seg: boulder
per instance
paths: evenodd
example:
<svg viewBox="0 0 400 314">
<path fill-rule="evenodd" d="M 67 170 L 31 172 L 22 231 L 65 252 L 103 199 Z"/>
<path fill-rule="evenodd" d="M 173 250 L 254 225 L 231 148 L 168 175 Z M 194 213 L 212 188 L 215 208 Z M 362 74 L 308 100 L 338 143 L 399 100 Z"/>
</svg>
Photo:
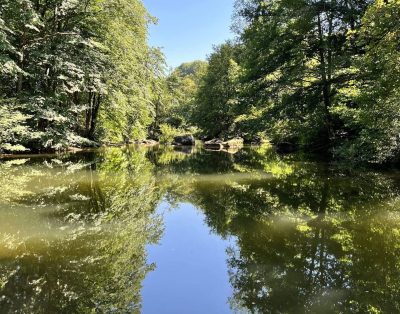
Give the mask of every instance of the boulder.
<svg viewBox="0 0 400 314">
<path fill-rule="evenodd" d="M 226 141 L 224 141 L 220 139 L 215 139 L 208 141 L 204 142 L 204 147 L 207 149 L 217 150 L 242 148 L 244 145 L 244 140 L 241 138 L 236 138 Z"/>
<path fill-rule="evenodd" d="M 228 154 L 234 155 L 238 153 L 240 150 L 241 152 L 241 148 L 239 147 L 235 147 L 231 148 L 227 148 L 220 151 L 227 153 Z"/>
<path fill-rule="evenodd" d="M 224 142 L 222 140 L 218 139 L 212 139 L 214 140 L 206 141 L 204 144 L 204 146 L 206 149 L 219 150 L 223 149 L 224 145 L 223 146 Z"/>
<path fill-rule="evenodd" d="M 236 138 L 229 140 L 223 143 L 224 148 L 242 148 L 244 145 L 244 139 L 242 138 Z"/>
<path fill-rule="evenodd" d="M 70 152 L 75 153 L 83 151 L 83 149 L 81 148 L 71 146 L 67 148 L 67 151 Z"/>
<path fill-rule="evenodd" d="M 174 146 L 174 151 L 186 154 L 193 154 L 195 150 L 196 149 L 192 146 Z"/>
<path fill-rule="evenodd" d="M 174 138 L 173 145 L 180 146 L 195 146 L 195 137 L 194 139 L 193 135 L 183 135 L 181 136 L 177 136 Z"/>
</svg>

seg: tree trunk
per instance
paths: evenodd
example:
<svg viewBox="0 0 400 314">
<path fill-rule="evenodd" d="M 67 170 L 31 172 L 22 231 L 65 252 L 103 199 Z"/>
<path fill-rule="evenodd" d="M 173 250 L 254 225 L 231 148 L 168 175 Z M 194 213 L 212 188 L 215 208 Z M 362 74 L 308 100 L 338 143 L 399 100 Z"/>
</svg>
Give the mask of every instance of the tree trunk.
<svg viewBox="0 0 400 314">
<path fill-rule="evenodd" d="M 333 134 L 332 127 L 332 123 L 330 115 L 329 109 L 331 105 L 330 93 L 331 87 L 331 81 L 328 76 L 327 69 L 330 70 L 331 68 L 331 64 L 329 64 L 331 61 L 331 52 L 328 53 L 328 63 L 325 57 L 326 50 L 323 30 L 322 22 L 320 13 L 318 13 L 318 29 L 319 43 L 319 47 L 318 52 L 319 50 L 320 64 L 321 62 L 320 69 L 320 73 L 322 85 L 322 93 L 325 115 L 325 122 L 327 134 L 327 141 L 329 142 L 331 139 Z"/>
<path fill-rule="evenodd" d="M 99 95 L 94 95 L 93 98 L 93 104 L 91 112 L 90 127 L 88 135 L 88 137 L 90 140 L 94 140 L 94 137 L 97 124 L 97 120 L 101 102 L 101 96 Z"/>
<path fill-rule="evenodd" d="M 92 112 L 91 114 L 92 109 L 93 97 L 93 93 L 91 92 L 89 92 L 88 99 L 88 107 L 85 112 L 85 136 L 88 137 L 89 137 L 90 127 L 91 122 L 91 118 Z"/>
<path fill-rule="evenodd" d="M 19 63 L 18 65 L 21 70 L 24 70 L 25 57 L 24 52 L 24 47 L 26 43 L 25 33 L 22 34 L 21 43 L 21 47 L 20 52 Z M 23 73 L 18 73 L 17 84 L 16 88 L 17 96 L 20 94 L 23 88 Z"/>
</svg>

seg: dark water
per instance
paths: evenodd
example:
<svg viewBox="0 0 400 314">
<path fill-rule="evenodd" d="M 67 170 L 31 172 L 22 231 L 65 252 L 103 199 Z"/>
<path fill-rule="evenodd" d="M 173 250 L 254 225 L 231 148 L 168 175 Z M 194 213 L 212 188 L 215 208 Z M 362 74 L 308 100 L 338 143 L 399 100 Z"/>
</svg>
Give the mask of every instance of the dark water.
<svg viewBox="0 0 400 314">
<path fill-rule="evenodd" d="M 247 148 L 237 152 L 209 152 L 199 148 L 177 152 L 172 148 L 156 148 L 150 149 L 129 147 L 54 156 L 34 156 L 0 160 L 0 313 L 208 313 L 400 313 L 400 176 L 396 171 L 356 170 L 346 166 L 308 161 L 297 156 L 279 156 L 269 147 Z"/>
</svg>

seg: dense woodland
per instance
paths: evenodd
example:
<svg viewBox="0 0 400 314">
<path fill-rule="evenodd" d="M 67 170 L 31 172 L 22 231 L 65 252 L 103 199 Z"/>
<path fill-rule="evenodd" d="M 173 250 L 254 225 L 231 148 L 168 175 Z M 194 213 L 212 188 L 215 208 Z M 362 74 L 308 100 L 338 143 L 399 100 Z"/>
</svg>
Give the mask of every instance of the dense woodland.
<svg viewBox="0 0 400 314">
<path fill-rule="evenodd" d="M 333 158 L 378 163 L 399 161 L 400 152 L 400 0 L 236 0 L 232 29 L 238 34 L 235 39 L 215 47 L 207 62 L 200 61 L 184 64 L 171 71 L 167 69 L 162 52 L 148 45 L 147 39 L 149 23 L 156 23 L 156 18 L 150 16 L 140 0 L 0 0 L 0 148 L 3 152 L 63 150 L 71 146 L 96 146 L 102 143 L 127 143 L 150 137 L 168 143 L 175 134 L 190 132 L 201 138 L 216 138 L 227 139 L 240 136 L 249 142 L 263 139 L 277 145 L 287 143 L 307 151 L 329 153 Z"/>
</svg>

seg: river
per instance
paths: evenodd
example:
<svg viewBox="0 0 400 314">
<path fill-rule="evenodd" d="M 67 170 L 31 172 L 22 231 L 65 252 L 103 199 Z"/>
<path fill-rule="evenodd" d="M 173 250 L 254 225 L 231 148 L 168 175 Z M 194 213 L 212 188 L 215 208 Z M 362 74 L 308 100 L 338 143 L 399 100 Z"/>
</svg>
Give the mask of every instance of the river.
<svg viewBox="0 0 400 314">
<path fill-rule="evenodd" d="M 400 173 L 395 170 L 358 169 L 347 165 L 323 162 L 297 155 L 278 155 L 270 146 L 248 147 L 238 151 L 208 151 L 200 147 L 180 149 L 169 147 L 148 148 L 131 146 L 57 155 L 34 155 L 0 159 L 0 313 L 142 313 L 147 314 L 216 313 L 400 313 Z"/>
</svg>

